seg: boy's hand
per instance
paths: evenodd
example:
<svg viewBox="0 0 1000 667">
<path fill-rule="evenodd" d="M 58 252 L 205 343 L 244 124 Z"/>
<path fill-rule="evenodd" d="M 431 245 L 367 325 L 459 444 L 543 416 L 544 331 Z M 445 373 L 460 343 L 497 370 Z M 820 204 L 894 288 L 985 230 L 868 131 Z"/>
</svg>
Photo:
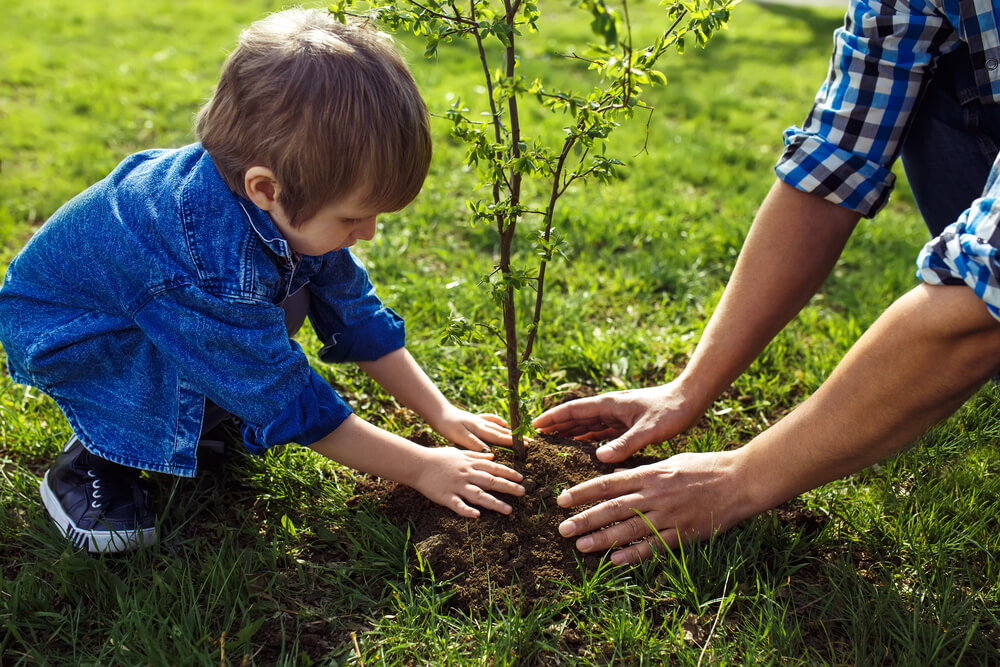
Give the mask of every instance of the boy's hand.
<svg viewBox="0 0 1000 667">
<path fill-rule="evenodd" d="M 427 448 L 422 468 L 413 487 L 429 499 L 454 511 L 461 516 L 478 519 L 480 511 L 470 505 L 475 505 L 507 515 L 513 510 L 510 505 L 494 497 L 491 492 L 520 496 L 524 495 L 525 489 L 518 482 L 524 478 L 520 473 L 490 460 L 494 454 L 482 452 L 467 452 L 451 447 Z"/>
<path fill-rule="evenodd" d="M 486 443 L 508 447 L 512 446 L 512 437 L 506 421 L 496 414 L 474 414 L 458 408 L 449 404 L 436 419 L 429 423 L 435 431 L 452 442 L 462 447 L 479 452 L 489 452 L 490 450 Z"/>
</svg>

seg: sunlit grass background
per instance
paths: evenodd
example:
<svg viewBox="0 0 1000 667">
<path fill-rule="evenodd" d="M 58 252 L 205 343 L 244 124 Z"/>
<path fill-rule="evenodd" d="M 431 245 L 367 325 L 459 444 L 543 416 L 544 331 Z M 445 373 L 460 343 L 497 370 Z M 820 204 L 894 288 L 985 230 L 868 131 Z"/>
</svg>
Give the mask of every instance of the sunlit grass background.
<svg viewBox="0 0 1000 667">
<path fill-rule="evenodd" d="M 38 479 L 70 433 L 57 408 L 36 390 L 16 385 L 0 373 L 0 664 L 561 664 L 758 663 L 911 664 L 996 663 L 1000 657 L 996 388 L 987 387 L 955 417 L 899 457 L 806 495 L 713 541 L 632 569 L 605 569 L 573 577 L 551 603 L 530 609 L 488 599 L 474 618 L 443 609 L 448 585 L 406 572 L 407 539 L 371 513 L 346 508 L 354 484 L 351 473 L 296 446 L 238 461 L 188 482 L 157 478 L 164 500 L 162 545 L 127 556 L 95 558 L 70 550 L 50 525 L 37 496 Z M 730 28 L 709 45 L 663 61 L 669 85 L 653 92 L 654 113 L 615 134 L 617 156 L 629 162 L 619 181 L 568 196 L 556 225 L 569 246 L 569 259 L 553 267 L 537 356 L 548 372 L 527 398 L 534 411 L 569 390 L 638 386 L 668 378 L 683 365 L 717 301 L 757 206 L 770 186 L 783 128 L 801 121 L 827 66 L 832 30 L 842 22 L 840 9 L 746 4 L 737 7 Z M 6 2 L 0 36 L 0 268 L 58 206 L 138 149 L 189 144 L 193 114 L 210 94 L 220 65 L 242 27 L 280 5 L 268 1 Z M 382 219 L 377 239 L 360 249 L 384 300 L 407 318 L 409 348 L 451 399 L 472 409 L 502 411 L 501 368 L 495 347 L 447 348 L 438 343 L 449 316 L 492 317 L 487 295 L 476 283 L 491 270 L 496 245 L 490 228 L 470 228 L 465 205 L 476 179 L 462 167 L 463 150 L 436 120 L 434 165 L 422 195 L 408 210 Z M 822 291 L 682 443 L 695 451 L 742 444 L 814 390 L 857 337 L 891 301 L 915 284 L 913 258 L 927 237 L 902 178 L 892 201 L 876 221 L 863 221 Z M 523 70 L 589 89 L 586 71 L 555 55 L 587 41 L 587 22 L 557 2 L 545 1 L 542 28 L 522 61 Z M 432 111 L 442 113 L 457 95 L 470 100 L 480 80 L 471 49 L 443 47 L 438 61 L 423 61 L 421 44 L 400 42 Z M 365 418 L 406 435 L 425 429 L 352 368 L 323 371 Z M 647 0 L 631 6 L 640 32 L 662 28 L 655 5 Z M 535 115 L 528 131 L 541 137 L 559 134 L 561 118 Z"/>
</svg>

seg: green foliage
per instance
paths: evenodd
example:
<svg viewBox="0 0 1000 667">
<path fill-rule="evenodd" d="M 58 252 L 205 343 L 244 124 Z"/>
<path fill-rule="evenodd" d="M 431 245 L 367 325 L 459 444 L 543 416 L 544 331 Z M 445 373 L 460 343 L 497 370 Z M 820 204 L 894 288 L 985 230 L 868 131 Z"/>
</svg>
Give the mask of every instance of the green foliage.
<svg viewBox="0 0 1000 667">
<path fill-rule="evenodd" d="M 559 57 L 586 63 L 591 91 L 582 94 L 537 77 L 530 81 L 520 73 L 521 37 L 542 31 L 542 10 L 533 0 L 474 0 L 467 6 L 452 0 L 421 3 L 410 0 L 374 0 L 367 14 L 380 26 L 424 39 L 424 57 L 438 57 L 441 46 L 463 40 L 475 43 L 483 81 L 482 109 L 472 112 L 459 95 L 444 113 L 452 137 L 468 146 L 464 164 L 475 169 L 480 179 L 475 189 L 488 191 L 492 198 L 468 201 L 472 225 L 493 224 L 499 237 L 499 257 L 491 272 L 480 281 L 502 313 L 502 326 L 453 316 L 441 342 L 476 343 L 483 341 L 479 326 L 495 335 L 505 349 L 508 412 L 518 459 L 525 456 L 522 436 L 527 430 L 521 394 L 524 370 L 541 367 L 531 356 L 542 318 L 546 267 L 556 256 L 565 258 L 565 243 L 555 234 L 556 205 L 572 186 L 580 187 L 591 180 L 609 184 L 626 163 L 608 154 L 612 133 L 639 110 L 653 111 L 642 99 L 644 87 L 666 83 L 666 76 L 654 67 L 670 48 L 681 51 L 689 34 L 703 47 L 714 32 L 726 26 L 734 0 L 674 0 L 665 5 L 669 27 L 644 46 L 634 45 L 628 0 L 623 0 L 619 9 L 602 0 L 582 0 L 570 4 L 589 15 L 591 33 L 598 39 L 580 54 L 566 49 Z M 565 117 L 561 136 L 547 140 L 531 134 L 523 108 L 533 98 L 541 109 Z M 512 262 L 522 241 L 516 229 L 529 215 L 541 218 L 541 227 L 533 232 L 536 264 L 526 268 Z M 519 315 L 518 293 L 526 289 L 534 290 L 534 305 L 526 322 Z M 354 0 L 338 0 L 329 10 L 344 21 L 354 10 Z"/>
</svg>

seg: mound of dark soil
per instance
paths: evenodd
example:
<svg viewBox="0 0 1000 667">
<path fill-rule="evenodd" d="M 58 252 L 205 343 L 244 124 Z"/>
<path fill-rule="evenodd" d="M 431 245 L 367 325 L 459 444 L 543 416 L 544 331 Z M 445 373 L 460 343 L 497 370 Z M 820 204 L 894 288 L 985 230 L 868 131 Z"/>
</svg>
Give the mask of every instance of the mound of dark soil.
<svg viewBox="0 0 1000 667">
<path fill-rule="evenodd" d="M 584 555 L 574 549 L 573 541 L 561 538 L 557 526 L 580 509 L 561 509 L 554 500 L 562 490 L 599 475 L 613 472 L 616 466 L 600 463 L 593 454 L 594 446 L 568 439 L 542 435 L 535 438 L 529 447 L 526 463 L 517 463 L 509 452 L 497 448 L 495 460 L 520 471 L 525 477 L 523 484 L 528 492 L 521 498 L 502 496 L 514 509 L 508 516 L 485 510 L 479 519 L 466 519 L 428 500 L 413 489 L 375 478 L 359 478 L 357 492 L 361 497 L 374 501 L 383 516 L 404 531 L 409 528 L 414 549 L 413 562 L 417 562 L 417 555 L 432 568 L 436 581 L 451 580 L 455 591 L 449 603 L 463 610 L 475 609 L 487 599 L 507 596 L 529 608 L 536 599 L 548 597 L 555 591 L 560 580 L 578 578 L 579 560 L 587 568 L 597 568 L 601 554 Z M 632 467 L 655 459 L 634 457 L 627 464 Z"/>
</svg>

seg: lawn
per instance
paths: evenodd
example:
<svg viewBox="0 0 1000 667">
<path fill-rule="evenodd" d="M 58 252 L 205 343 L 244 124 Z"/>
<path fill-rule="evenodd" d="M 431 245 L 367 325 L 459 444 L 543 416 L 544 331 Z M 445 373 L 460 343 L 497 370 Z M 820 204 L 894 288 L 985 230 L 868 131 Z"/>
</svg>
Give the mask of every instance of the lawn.
<svg viewBox="0 0 1000 667">
<path fill-rule="evenodd" d="M 154 476 L 162 503 L 162 543 L 134 554 L 94 557 L 70 549 L 47 518 L 38 496 L 38 480 L 70 434 L 62 414 L 43 393 L 12 383 L 0 372 L 0 664 L 487 664 L 979 664 L 1000 662 L 1000 459 L 997 455 L 999 390 L 991 384 L 907 451 L 846 479 L 831 483 L 713 539 L 631 568 L 580 569 L 547 602 L 529 607 L 495 595 L 470 614 L 448 607 L 449 584 L 416 567 L 408 536 L 356 501 L 354 474 L 295 445 L 259 457 L 239 456 L 191 481 Z M 801 122 L 827 66 L 832 30 L 842 22 L 840 10 L 747 3 L 737 6 L 729 29 L 708 44 L 663 61 L 669 84 L 652 92 L 656 112 L 615 135 L 630 163 L 614 183 L 569 195 L 556 224 L 569 244 L 568 260 L 552 266 L 546 310 L 536 354 L 546 371 L 526 398 L 532 413 L 570 393 L 639 386 L 669 378 L 683 366 L 719 297 L 757 206 L 770 186 L 783 128 Z M 0 271 L 55 208 L 138 149 L 191 143 L 193 114 L 211 93 L 218 68 L 242 27 L 281 3 L 210 0 L 5 3 L 0 41 Z M 464 151 L 435 119 L 435 158 L 424 192 L 407 210 L 383 218 L 375 240 L 359 249 L 384 300 L 407 318 L 408 348 L 453 401 L 474 410 L 503 411 L 501 363 L 493 346 L 442 347 L 440 338 L 452 314 L 484 318 L 493 306 L 477 282 L 492 269 L 496 249 L 493 231 L 467 223 L 474 176 L 461 168 Z M 862 222 L 824 288 L 687 437 L 652 449 L 652 453 L 717 450 L 742 445 L 816 389 L 853 342 L 888 304 L 915 284 L 913 260 L 927 236 L 900 172 L 900 186 L 878 219 Z M 432 113 L 479 83 L 470 73 L 476 54 L 460 49 L 425 62 L 420 44 L 400 42 Z M 428 429 L 350 366 L 321 370 L 364 418 L 406 436 L 428 438 Z M 552 55 L 586 39 L 586 24 L 551 0 L 524 70 L 582 82 L 580 67 Z M 635 5 L 640 30 L 658 30 L 653 2 Z M 532 133 L 559 133 L 559 118 L 532 117 Z M 300 341 L 312 356 L 319 346 L 306 331 Z"/>
</svg>

